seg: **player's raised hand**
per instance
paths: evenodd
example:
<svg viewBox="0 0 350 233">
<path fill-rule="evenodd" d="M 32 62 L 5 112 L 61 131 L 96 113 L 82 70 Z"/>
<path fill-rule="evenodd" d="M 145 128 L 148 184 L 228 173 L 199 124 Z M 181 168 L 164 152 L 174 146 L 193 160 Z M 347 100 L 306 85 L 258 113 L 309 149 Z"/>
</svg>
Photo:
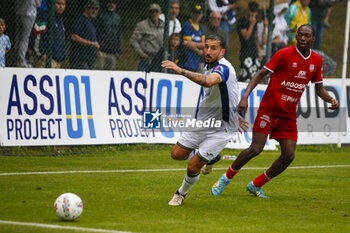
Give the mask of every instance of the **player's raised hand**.
<svg viewBox="0 0 350 233">
<path fill-rule="evenodd" d="M 331 103 L 331 107 L 330 105 L 329 109 L 335 109 L 339 108 L 339 104 L 338 100 L 334 99 L 332 99 L 330 103 Z"/>
<path fill-rule="evenodd" d="M 237 112 L 238 112 L 240 116 L 244 117 L 246 113 L 248 106 L 248 98 L 245 98 L 243 95 L 237 107 Z"/>
<path fill-rule="evenodd" d="M 172 70 L 178 74 L 182 73 L 181 72 L 181 68 L 177 66 L 174 62 L 167 60 L 163 61 L 162 62 L 162 67 L 167 69 Z"/>
</svg>

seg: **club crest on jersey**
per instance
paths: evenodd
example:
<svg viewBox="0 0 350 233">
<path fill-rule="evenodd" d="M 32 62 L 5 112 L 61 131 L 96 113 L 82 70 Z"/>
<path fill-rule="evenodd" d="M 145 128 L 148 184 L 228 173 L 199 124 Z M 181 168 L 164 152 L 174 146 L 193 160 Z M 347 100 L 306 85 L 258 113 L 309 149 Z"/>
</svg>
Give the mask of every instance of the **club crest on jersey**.
<svg viewBox="0 0 350 233">
<path fill-rule="evenodd" d="M 260 118 L 263 122 L 264 120 L 268 122 L 270 122 L 270 117 L 267 115 L 262 115 Z"/>
<path fill-rule="evenodd" d="M 293 62 L 292 67 L 295 68 L 297 67 L 297 63 L 295 62 Z"/>
<path fill-rule="evenodd" d="M 309 68 L 311 73 L 314 69 L 314 64 L 310 64 L 310 67 Z"/>
<path fill-rule="evenodd" d="M 260 124 L 260 128 L 264 128 L 266 126 L 267 122 L 265 121 L 261 121 Z"/>
</svg>

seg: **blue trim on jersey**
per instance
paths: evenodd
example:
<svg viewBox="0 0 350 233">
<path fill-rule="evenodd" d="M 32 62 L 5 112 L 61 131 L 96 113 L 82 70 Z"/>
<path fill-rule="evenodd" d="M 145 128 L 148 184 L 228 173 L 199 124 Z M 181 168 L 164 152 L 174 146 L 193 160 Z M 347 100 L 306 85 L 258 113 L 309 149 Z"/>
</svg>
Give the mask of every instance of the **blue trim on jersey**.
<svg viewBox="0 0 350 233">
<path fill-rule="evenodd" d="M 220 92 L 221 96 L 222 110 L 222 117 L 224 121 L 229 122 L 230 113 L 229 104 L 229 96 L 226 82 L 223 82 L 219 83 Z"/>
<path fill-rule="evenodd" d="M 211 73 L 216 73 L 221 77 L 222 81 L 222 82 L 218 84 L 219 86 L 221 98 L 222 110 L 222 117 L 225 122 L 229 122 L 230 115 L 229 102 L 229 98 L 228 89 L 226 83 L 229 77 L 230 72 L 229 68 L 225 65 L 218 63 L 216 63 L 213 68 Z"/>
<path fill-rule="evenodd" d="M 227 66 L 220 64 L 216 64 L 218 65 L 215 65 L 212 71 L 212 73 L 216 73 L 219 74 L 222 80 L 222 82 L 226 82 L 228 80 L 229 76 L 229 68 Z"/>
</svg>

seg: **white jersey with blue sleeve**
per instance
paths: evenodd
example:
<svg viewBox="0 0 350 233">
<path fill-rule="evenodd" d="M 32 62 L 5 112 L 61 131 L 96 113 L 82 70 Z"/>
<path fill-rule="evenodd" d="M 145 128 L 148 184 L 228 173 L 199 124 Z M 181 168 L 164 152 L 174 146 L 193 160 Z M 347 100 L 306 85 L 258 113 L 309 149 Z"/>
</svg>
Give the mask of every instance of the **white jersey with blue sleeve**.
<svg viewBox="0 0 350 233">
<path fill-rule="evenodd" d="M 208 65 L 204 68 L 206 69 L 204 74 L 207 75 L 213 73 L 217 75 L 221 78 L 222 82 L 209 88 L 204 88 L 204 98 L 200 103 L 198 112 L 197 119 L 204 120 L 211 118 L 215 118 L 215 120 L 222 120 L 222 126 L 227 130 L 225 131 L 232 133 L 238 131 L 238 117 L 236 109 L 238 102 L 238 84 L 237 80 L 236 73 L 231 63 L 224 58 L 222 58 L 212 67 L 208 69 Z"/>
</svg>

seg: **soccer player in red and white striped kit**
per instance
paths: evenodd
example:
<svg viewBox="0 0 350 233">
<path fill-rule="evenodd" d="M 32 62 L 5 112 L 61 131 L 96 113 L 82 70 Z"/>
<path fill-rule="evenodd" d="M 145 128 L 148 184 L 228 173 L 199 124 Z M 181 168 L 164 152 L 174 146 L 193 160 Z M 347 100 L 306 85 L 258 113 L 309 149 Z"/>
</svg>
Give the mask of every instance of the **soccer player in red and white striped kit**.
<svg viewBox="0 0 350 233">
<path fill-rule="evenodd" d="M 259 197 L 266 197 L 261 188 L 264 184 L 284 171 L 291 163 L 294 159 L 298 133 L 297 129 L 296 112 L 296 108 L 302 94 L 310 81 L 315 84 L 316 94 L 325 101 L 331 104 L 329 108 L 334 109 L 338 108 L 338 101 L 330 96 L 323 86 L 322 81 L 322 58 L 310 49 L 312 44 L 316 40 L 314 28 L 308 24 L 304 24 L 298 28 L 296 36 L 297 45 L 285 48 L 278 51 L 263 68 L 256 73 L 248 85 L 238 105 L 238 111 L 243 117 L 246 112 L 248 105 L 248 97 L 252 91 L 265 75 L 271 73 L 270 81 L 259 107 L 253 128 L 253 137 L 251 145 L 240 153 L 238 157 L 228 169 L 212 187 L 212 194 L 216 196 L 221 194 L 223 190 L 242 167 L 254 157 L 261 153 L 267 140 L 269 134 L 271 139 L 275 139 L 279 142 L 281 150 L 281 154 L 266 171 L 261 174 L 248 184 L 247 191 Z"/>
</svg>

